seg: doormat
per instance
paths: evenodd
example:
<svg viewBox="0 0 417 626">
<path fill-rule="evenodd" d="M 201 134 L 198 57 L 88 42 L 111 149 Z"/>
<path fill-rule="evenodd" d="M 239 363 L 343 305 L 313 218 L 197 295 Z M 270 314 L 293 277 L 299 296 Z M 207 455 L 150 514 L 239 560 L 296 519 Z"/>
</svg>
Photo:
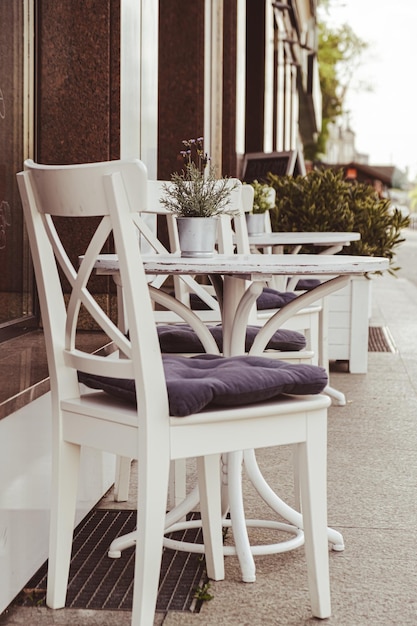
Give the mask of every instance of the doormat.
<svg viewBox="0 0 417 626">
<path fill-rule="evenodd" d="M 75 530 L 73 543 L 66 608 L 101 610 L 132 610 L 134 567 L 134 546 L 123 551 L 121 558 L 109 558 L 107 552 L 112 540 L 135 529 L 136 511 L 128 510 L 106 510 L 98 509 L 90 512 Z M 204 598 L 200 599 L 207 587 L 208 580 L 205 569 L 205 559 L 199 554 L 172 550 L 164 547 L 162 558 L 161 571 L 156 612 L 177 611 L 199 612 Z M 13 605 L 28 606 L 45 606 L 47 573 L 46 561 L 14 601 Z M 202 530 L 198 528 L 172 533 L 168 537 L 193 543 L 202 543 Z M 192 513 L 190 519 L 194 519 L 200 515 Z"/>
<path fill-rule="evenodd" d="M 368 343 L 368 352 L 396 352 L 396 348 L 393 340 L 389 331 L 387 327 L 375 327 L 369 326 Z"/>
</svg>

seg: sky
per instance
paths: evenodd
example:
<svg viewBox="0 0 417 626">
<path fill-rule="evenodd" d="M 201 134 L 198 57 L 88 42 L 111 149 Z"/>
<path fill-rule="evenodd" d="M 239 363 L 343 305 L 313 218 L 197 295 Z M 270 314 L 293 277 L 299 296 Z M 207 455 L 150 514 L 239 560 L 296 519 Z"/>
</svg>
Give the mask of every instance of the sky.
<svg viewBox="0 0 417 626">
<path fill-rule="evenodd" d="M 333 0 L 332 7 L 325 19 L 330 25 L 339 25 L 348 23 L 359 37 L 369 45 L 362 57 L 361 64 L 348 91 L 345 108 L 349 111 L 349 125 L 356 135 L 356 148 L 358 152 L 369 154 L 369 165 L 394 165 L 405 172 L 408 168 L 409 180 L 414 180 L 417 175 L 417 16 L 417 2 L 413 0 Z M 372 85 L 372 92 L 362 88 L 360 84 Z"/>
</svg>

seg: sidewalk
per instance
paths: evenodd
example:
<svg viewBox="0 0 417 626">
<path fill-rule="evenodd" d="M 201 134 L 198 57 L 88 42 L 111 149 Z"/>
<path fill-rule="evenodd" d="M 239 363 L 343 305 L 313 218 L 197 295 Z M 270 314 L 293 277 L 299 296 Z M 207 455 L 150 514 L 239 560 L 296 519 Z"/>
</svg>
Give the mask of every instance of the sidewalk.
<svg viewBox="0 0 417 626">
<path fill-rule="evenodd" d="M 416 496 L 417 474 L 417 331 L 417 287 L 406 278 L 388 276 L 373 278 L 372 291 L 373 314 L 370 325 L 388 327 L 397 352 L 369 353 L 369 366 L 367 375 L 356 375 L 335 371 L 331 372 L 331 384 L 346 394 L 346 407 L 332 406 L 329 412 L 329 440 L 328 524 L 343 533 L 346 547 L 344 552 L 330 552 L 332 599 L 332 617 L 324 622 L 330 626 L 414 626 L 417 622 L 417 503 Z M 236 557 L 226 558 L 226 580 L 209 586 L 214 599 L 204 604 L 199 614 L 174 613 L 158 614 L 155 623 L 167 626 L 234 626 L 303 625 L 321 622 L 311 618 L 303 550 L 299 549 L 285 554 L 256 557 L 257 581 L 253 584 L 242 583 Z M 19 624 L 35 625 L 90 626 L 98 624 L 103 626 L 130 625 L 130 613 L 99 611 L 52 610 L 41 608 L 16 608 L 0 617 L 0 626 Z M 290 451 L 271 449 L 258 453 L 259 464 L 269 482 L 291 505 L 292 495 Z M 269 515 L 268 509 L 245 483 L 245 498 L 248 517 Z M 417 233 L 413 233 L 412 244 L 417 246 Z"/>
</svg>

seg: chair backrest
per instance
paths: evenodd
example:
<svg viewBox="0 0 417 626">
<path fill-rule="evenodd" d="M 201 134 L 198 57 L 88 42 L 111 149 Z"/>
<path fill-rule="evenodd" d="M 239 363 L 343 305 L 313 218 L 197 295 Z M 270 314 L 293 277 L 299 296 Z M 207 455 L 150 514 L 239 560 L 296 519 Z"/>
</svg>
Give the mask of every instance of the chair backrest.
<svg viewBox="0 0 417 626">
<path fill-rule="evenodd" d="M 226 254 L 234 254 L 234 247 L 233 234 L 231 228 L 231 223 L 232 219 L 231 214 L 219 215 L 218 235 L 217 242 L 219 252 Z M 242 192 L 243 186 L 240 180 L 236 178 L 229 178 L 229 185 L 232 189 L 227 207 L 232 211 L 234 215 L 239 215 L 242 211 Z"/>
<path fill-rule="evenodd" d="M 276 190 L 272 187 L 270 187 L 268 195 L 268 198 L 272 207 L 275 207 L 276 199 Z M 270 216 L 270 212 L 266 210 L 265 215 L 265 231 L 268 232 L 272 232 L 272 226 Z"/>
<path fill-rule="evenodd" d="M 241 196 L 242 201 L 241 206 L 241 211 L 233 218 L 235 235 L 236 252 L 240 254 L 250 254 L 250 247 L 246 219 L 246 214 L 252 211 L 254 196 L 254 188 L 249 184 L 242 185 Z"/>
<path fill-rule="evenodd" d="M 116 378 L 135 379 L 138 396 L 138 416 L 145 420 L 150 428 L 168 427 L 168 401 L 162 362 L 149 293 L 136 233 L 138 215 L 147 205 L 147 172 L 143 163 L 137 160 L 66 166 L 44 166 L 26 160 L 25 170 L 17 175 L 32 254 L 37 283 L 49 365 L 53 402 L 67 398 L 76 398 L 79 394 L 77 371 Z M 124 335 L 101 306 L 99 300 L 89 289 L 89 279 L 93 275 L 95 261 L 112 233 L 119 259 L 121 280 L 124 289 L 125 313 L 128 321 L 129 339 Z M 119 358 L 92 355 L 76 347 L 77 327 L 81 308 L 85 309 L 118 350 Z M 70 260 L 74 250 L 66 250 L 58 231 L 63 226 L 61 218 L 71 218 L 71 228 L 83 228 L 87 217 L 101 218 L 82 254 L 80 265 L 76 267 Z M 61 269 L 70 286 L 69 294 L 65 294 L 60 275 Z M 56 403 L 54 415 L 60 415 Z M 57 216 L 60 224 L 55 224 Z"/>
</svg>

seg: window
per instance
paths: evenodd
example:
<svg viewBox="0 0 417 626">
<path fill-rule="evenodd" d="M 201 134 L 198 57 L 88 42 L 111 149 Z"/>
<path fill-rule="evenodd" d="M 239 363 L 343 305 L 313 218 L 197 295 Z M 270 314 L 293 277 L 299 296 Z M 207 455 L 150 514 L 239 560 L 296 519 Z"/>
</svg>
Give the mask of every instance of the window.
<svg viewBox="0 0 417 626">
<path fill-rule="evenodd" d="M 33 67 L 33 0 L 1 0 L 0 5 L 0 200 L 0 340 L 21 332 L 23 328 L 34 324 L 34 281 L 19 194 L 16 182 L 16 173 L 22 169 L 24 159 L 31 155 L 32 137 Z"/>
</svg>

